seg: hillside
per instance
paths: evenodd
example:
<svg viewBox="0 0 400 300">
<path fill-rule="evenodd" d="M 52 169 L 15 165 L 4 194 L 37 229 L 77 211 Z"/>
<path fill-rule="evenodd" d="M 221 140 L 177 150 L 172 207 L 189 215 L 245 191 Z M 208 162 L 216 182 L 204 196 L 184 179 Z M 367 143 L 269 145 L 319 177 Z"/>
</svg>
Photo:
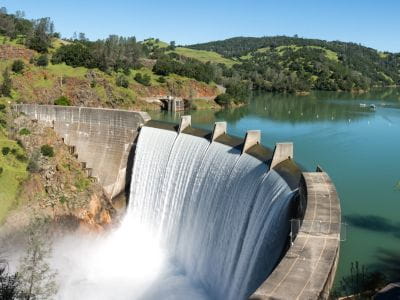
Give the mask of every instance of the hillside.
<svg viewBox="0 0 400 300">
<path fill-rule="evenodd" d="M 219 92 L 214 84 L 208 84 L 174 74 L 166 76 L 160 76 L 153 73 L 151 69 L 144 66 L 137 69 L 130 69 L 128 76 L 116 71 L 104 72 L 97 68 L 77 67 L 68 66 L 64 63 L 51 64 L 51 54 L 49 54 L 50 60 L 48 66 L 39 66 L 33 61 L 41 55 L 37 52 L 20 45 L 7 41 L 0 45 L 0 71 L 2 75 L 7 67 L 10 71 L 15 60 L 22 60 L 24 64 L 24 70 L 20 73 L 11 72 L 12 84 L 12 99 L 17 101 L 49 104 L 61 96 L 65 96 L 75 105 L 118 107 L 136 109 L 157 109 L 158 107 L 145 101 L 151 98 L 164 97 L 171 94 L 186 98 L 194 98 L 213 99 Z M 134 77 L 138 74 L 149 76 L 149 82 L 144 84 L 137 82 Z M 55 46 L 50 52 L 55 53 L 60 46 L 68 43 L 55 39 Z M 122 87 L 117 81 L 122 75 L 126 82 Z"/>
<path fill-rule="evenodd" d="M 383 52 L 354 43 L 350 43 L 293 37 L 278 36 L 257 38 L 251 37 L 238 37 L 225 40 L 187 46 L 189 48 L 200 51 L 213 51 L 225 57 L 240 62 L 232 67 L 242 78 L 250 80 L 256 89 L 275 91 L 301 91 L 313 89 L 322 90 L 365 90 L 375 86 L 388 86 L 400 84 L 400 54 Z"/>
</svg>

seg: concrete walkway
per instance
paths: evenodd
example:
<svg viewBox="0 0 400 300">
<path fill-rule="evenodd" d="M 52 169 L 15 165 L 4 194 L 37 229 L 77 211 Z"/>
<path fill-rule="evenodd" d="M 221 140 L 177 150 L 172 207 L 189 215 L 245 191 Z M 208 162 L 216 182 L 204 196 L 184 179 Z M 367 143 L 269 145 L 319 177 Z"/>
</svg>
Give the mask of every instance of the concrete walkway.
<svg viewBox="0 0 400 300">
<path fill-rule="evenodd" d="M 329 291 L 332 285 L 339 255 L 340 237 L 340 225 L 341 221 L 339 201 L 336 190 L 328 175 L 323 172 L 317 172 L 313 173 L 303 173 L 306 188 L 307 206 L 304 218 L 296 238 L 293 244 L 279 264 L 270 276 L 250 298 L 254 300 L 269 299 L 327 299 L 329 295 Z M 295 228 L 296 220 L 293 224 Z"/>
</svg>

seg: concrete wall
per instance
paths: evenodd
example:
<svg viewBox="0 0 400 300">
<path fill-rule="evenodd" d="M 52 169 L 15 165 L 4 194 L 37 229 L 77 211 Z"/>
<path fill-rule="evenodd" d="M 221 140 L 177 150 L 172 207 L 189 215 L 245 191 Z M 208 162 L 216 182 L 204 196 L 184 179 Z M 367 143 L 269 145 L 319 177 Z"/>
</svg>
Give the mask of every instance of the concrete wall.
<svg viewBox="0 0 400 300">
<path fill-rule="evenodd" d="M 98 182 L 102 185 L 107 196 L 111 199 L 121 193 L 125 189 L 128 160 L 132 146 L 137 136 L 139 127 L 150 119 L 147 113 L 130 111 L 96 108 L 22 104 L 15 107 L 18 112 L 22 112 L 31 118 L 46 123 L 50 126 L 53 126 L 55 131 L 62 137 L 67 145 L 74 146 L 79 161 L 86 163 L 86 167 L 90 170 L 93 177 L 97 178 Z"/>
<path fill-rule="evenodd" d="M 274 299 L 328 299 L 330 290 L 332 286 L 339 256 L 341 217 L 339 199 L 335 187 L 326 172 L 305 172 L 303 176 L 303 185 L 300 192 L 302 198 L 306 199 L 306 208 L 303 219 L 298 222 L 299 230 L 294 230 L 297 235 L 293 243 L 273 272 L 249 299 L 255 300 Z M 294 227 L 298 227 L 294 221 Z"/>
</svg>

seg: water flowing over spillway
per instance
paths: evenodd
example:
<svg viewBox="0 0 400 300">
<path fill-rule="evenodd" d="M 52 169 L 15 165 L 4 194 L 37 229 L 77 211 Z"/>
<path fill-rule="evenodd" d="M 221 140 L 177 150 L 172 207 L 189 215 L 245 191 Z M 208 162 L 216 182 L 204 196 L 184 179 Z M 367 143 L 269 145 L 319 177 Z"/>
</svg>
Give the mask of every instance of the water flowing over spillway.
<svg viewBox="0 0 400 300">
<path fill-rule="evenodd" d="M 289 229 L 289 208 L 293 193 L 284 180 L 273 170 L 268 171 L 268 166 L 256 158 L 235 148 L 200 137 L 151 127 L 143 127 L 138 138 L 132 174 L 128 212 L 126 218 L 143 227 L 167 250 L 170 259 L 190 283 L 197 289 L 201 289 L 211 299 L 246 299 L 262 282 L 270 274 L 280 257 L 286 242 Z M 169 295 L 170 299 L 186 298 L 180 289 L 179 295 Z"/>
</svg>

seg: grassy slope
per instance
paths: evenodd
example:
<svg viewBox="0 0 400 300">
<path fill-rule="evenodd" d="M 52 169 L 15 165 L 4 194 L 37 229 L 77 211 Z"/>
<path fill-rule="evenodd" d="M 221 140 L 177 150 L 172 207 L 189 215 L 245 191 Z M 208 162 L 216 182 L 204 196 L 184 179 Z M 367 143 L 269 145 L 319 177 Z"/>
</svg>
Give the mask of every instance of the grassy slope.
<svg viewBox="0 0 400 300">
<path fill-rule="evenodd" d="M 203 62 L 210 62 L 220 64 L 218 63 L 224 64 L 228 66 L 232 66 L 236 63 L 238 63 L 233 60 L 222 57 L 221 55 L 215 52 L 202 50 L 196 50 L 188 48 L 182 47 L 177 47 L 173 52 L 177 53 L 177 54 L 191 58 L 193 58 Z"/>
<path fill-rule="evenodd" d="M 15 141 L 8 139 L 4 128 L 0 127 L 0 167 L 4 169 L 1 175 L 0 173 L 0 224 L 8 212 L 16 203 L 20 184 L 26 179 L 28 175 L 26 162 L 21 162 L 16 159 L 15 155 L 10 152 L 6 155 L 1 154 L 1 149 L 4 147 L 8 147 L 11 149 L 16 149 L 18 154 L 24 154 L 24 151 Z M 0 103 L 6 103 L 6 98 L 0 98 Z M 0 112 L 0 117 L 4 117 L 4 112 Z"/>
<path fill-rule="evenodd" d="M 219 63 L 224 64 L 228 66 L 231 66 L 237 62 L 231 59 L 225 58 L 221 55 L 213 51 L 197 50 L 184 47 L 177 47 L 172 51 L 167 51 L 167 53 L 173 52 L 186 57 L 196 59 L 204 63 L 209 62 L 219 64 Z M 153 47 L 155 46 L 159 48 L 165 48 L 169 46 L 166 42 L 160 41 L 156 42 L 156 39 L 148 39 L 142 42 Z"/>
<path fill-rule="evenodd" d="M 323 48 L 324 47 L 314 46 L 305 46 L 290 45 L 286 46 L 280 46 L 276 48 L 276 50 L 281 56 L 286 49 L 291 49 L 295 51 L 296 51 L 304 47 L 316 49 L 320 49 L 324 51 L 327 58 L 336 61 L 338 61 L 338 57 L 337 53 L 331 50 Z M 269 48 L 260 48 L 255 51 L 257 53 L 265 53 L 272 50 L 269 49 Z M 249 59 L 253 56 L 250 52 L 249 54 L 239 57 L 244 60 Z"/>
</svg>

